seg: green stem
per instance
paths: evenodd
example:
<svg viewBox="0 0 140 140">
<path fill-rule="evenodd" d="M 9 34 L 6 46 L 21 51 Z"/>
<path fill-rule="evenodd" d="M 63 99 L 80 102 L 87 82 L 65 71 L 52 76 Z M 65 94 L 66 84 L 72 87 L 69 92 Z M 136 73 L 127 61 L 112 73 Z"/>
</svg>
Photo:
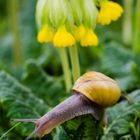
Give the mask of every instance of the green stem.
<svg viewBox="0 0 140 140">
<path fill-rule="evenodd" d="M 74 82 L 79 78 L 80 74 L 80 68 L 78 55 L 77 46 L 76 45 L 69 48 L 71 61 L 72 67 L 73 80 Z"/>
<path fill-rule="evenodd" d="M 60 48 L 58 49 L 60 57 L 63 70 L 64 74 L 66 88 L 67 93 L 71 88 L 72 84 L 71 79 L 71 75 L 70 71 L 68 58 L 67 53 L 65 48 Z"/>
<path fill-rule="evenodd" d="M 135 126 L 133 122 L 130 122 L 130 126 L 133 132 L 134 132 L 135 140 L 138 140 L 137 132 Z"/>
<path fill-rule="evenodd" d="M 16 124 L 6 132 L 0 137 L 0 140 L 1 140 L 10 132 L 19 125 L 22 123 L 20 122 Z"/>
<path fill-rule="evenodd" d="M 139 13 L 140 7 L 140 0 L 137 0 L 136 5 L 135 13 L 134 28 L 134 33 L 133 38 L 134 36 L 133 41 L 133 48 L 135 53 L 140 53 L 140 11 Z"/>
<path fill-rule="evenodd" d="M 133 0 L 124 0 L 124 10 L 123 25 L 123 31 L 122 36 L 123 34 L 122 38 L 123 36 L 123 41 L 126 45 L 130 45 L 132 42 L 132 20 L 133 6 Z"/>
<path fill-rule="evenodd" d="M 17 0 L 11 0 L 11 9 L 10 7 L 11 11 L 11 25 L 13 33 L 13 37 L 14 41 L 13 46 L 13 56 L 14 62 L 16 65 L 20 65 L 21 63 L 21 58 L 22 60 L 21 55 L 22 57 L 21 52 L 21 42 L 19 33 L 18 24 L 18 18 L 17 11 L 18 9 L 17 4 Z"/>
</svg>

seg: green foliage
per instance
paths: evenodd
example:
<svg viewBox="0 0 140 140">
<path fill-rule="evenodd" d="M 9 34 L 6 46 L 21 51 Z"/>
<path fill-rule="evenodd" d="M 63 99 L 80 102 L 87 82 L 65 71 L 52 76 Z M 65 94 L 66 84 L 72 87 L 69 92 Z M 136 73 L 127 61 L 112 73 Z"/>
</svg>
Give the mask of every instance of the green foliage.
<svg viewBox="0 0 140 140">
<path fill-rule="evenodd" d="M 134 58 L 134 54 L 129 50 L 125 48 L 120 44 L 116 42 L 113 42 L 113 41 L 109 43 L 103 45 L 103 52 L 101 56 L 101 67 L 102 71 L 103 71 L 107 74 L 114 77 L 118 76 L 116 77 L 124 76 L 129 74 L 131 70 L 131 62 L 132 62 Z"/>
<path fill-rule="evenodd" d="M 35 12 L 36 1 L 34 0 L 17 1 L 18 11 L 18 27 L 20 34 L 22 53 L 22 64 L 15 67 L 15 63 L 13 61 L 13 57 L 14 53 L 12 49 L 13 43 L 13 32 L 11 29 L 11 25 L 10 21 L 11 15 L 7 9 L 11 9 L 9 1 L 0 1 L 1 8 L 0 11 L 0 65 L 0 137 L 17 123 L 12 122 L 11 119 L 16 118 L 38 118 L 48 112 L 52 108 L 70 95 L 70 94 L 65 91 L 63 74 L 58 54 L 56 50 L 50 45 L 41 45 L 36 42 L 37 31 L 34 14 Z M 99 37 L 100 45 L 96 48 L 92 47 L 84 48 L 78 46 L 79 55 L 81 67 L 81 74 L 89 70 L 94 70 L 99 71 L 115 79 L 118 83 L 121 89 L 122 93 L 128 100 L 121 99 L 117 104 L 112 107 L 108 108 L 106 113 L 108 117 L 108 124 L 106 128 L 102 128 L 104 127 L 90 115 L 81 116 L 66 122 L 52 131 L 52 133 L 42 138 L 44 140 L 122 140 L 140 140 L 140 55 L 133 53 L 131 46 L 127 49 L 122 42 L 121 35 L 121 19 L 119 22 L 115 22 L 108 26 L 102 27 L 98 26 L 95 31 Z M 11 140 L 15 139 L 22 140 L 34 130 L 34 124 L 27 123 L 19 125 L 3 138 Z M 36 137 L 31 139 L 37 139 Z"/>
<path fill-rule="evenodd" d="M 64 90 L 63 81 L 62 77 L 53 77 L 47 74 L 34 60 L 31 60 L 26 63 L 25 68 L 23 72 L 21 80 L 22 84 L 21 84 L 14 78 L 4 72 L 0 72 L 0 106 L 4 112 L 0 117 L 8 116 L 0 122 L 1 126 L 2 135 L 5 130 L 16 123 L 10 123 L 11 118 L 37 118 L 44 114 L 53 106 L 57 104 L 61 101 L 67 96 Z M 52 134 L 46 137 L 51 140 L 52 138 L 57 140 L 62 139 L 66 139 L 91 140 L 94 138 L 99 140 L 102 135 L 102 139 L 121 139 L 130 138 L 130 139 L 138 137 L 139 139 L 139 135 L 140 122 L 138 110 L 140 107 L 140 90 L 135 91 L 128 95 L 130 102 L 126 101 L 122 101 L 113 107 L 108 109 L 107 111 L 109 123 L 103 136 L 102 127 L 99 123 L 95 121 L 93 117 L 89 115 L 76 118 L 65 123 L 61 126 L 56 129 Z M 108 64 L 100 65 L 102 66 L 101 70 L 116 78 L 123 92 L 132 91 L 138 87 L 139 81 L 139 64 L 133 62 L 132 55 L 128 60 L 124 58 L 125 62 L 130 63 L 128 69 L 124 68 L 128 71 L 124 72 L 123 63 L 119 63 L 120 60 L 117 57 L 117 53 L 119 54 L 122 49 L 121 47 L 116 48 L 112 46 L 113 47 L 106 47 L 103 52 L 106 57 L 115 57 L 114 59 L 110 58 L 111 62 L 109 64 L 107 60 L 103 62 Z M 31 124 L 23 124 L 16 127 L 16 133 L 25 136 L 27 136 L 35 127 Z M 114 61 L 117 65 L 118 62 L 118 67 L 117 71 L 114 67 L 108 65 L 114 65 Z M 106 49 L 110 48 L 110 55 L 108 55 Z M 114 50 L 116 52 L 116 56 L 111 55 Z M 8 137 L 16 137 L 12 133 Z M 126 56 L 127 58 L 129 53 L 123 53 L 128 55 Z M 2 123 L 6 121 L 8 123 Z M 103 64 L 102 60 L 100 63 Z M 125 49 L 122 50 L 126 51 Z"/>
<path fill-rule="evenodd" d="M 81 116 L 77 118 L 67 122 L 67 123 L 64 124 L 64 128 L 66 131 L 68 135 L 71 139 L 72 140 L 76 139 L 79 140 L 93 140 L 93 138 L 96 139 L 100 139 L 100 137 L 102 133 L 102 128 L 100 124 L 99 126 L 99 122 L 95 121 L 96 120 L 92 117 L 94 116 L 88 115 L 84 115 L 86 116 Z"/>
<path fill-rule="evenodd" d="M 131 134 L 130 136 L 135 138 L 137 140 L 139 139 L 138 134 L 136 134 L 140 132 L 135 132 L 136 130 L 136 124 L 138 120 L 139 122 L 140 115 L 139 111 L 140 105 L 140 90 L 137 90 L 128 95 L 128 101 L 122 101 L 122 102 L 107 110 L 108 120 L 109 118 L 109 123 L 105 131 L 105 133 L 103 137 L 102 138 L 103 140 L 107 139 L 119 139 L 125 135 L 129 134 L 127 133 Z"/>
<path fill-rule="evenodd" d="M 139 57 L 130 50 L 125 48 L 120 44 L 116 42 L 112 41 L 112 42 L 105 44 L 102 47 L 102 53 L 100 57 L 100 62 L 98 62 L 96 67 L 91 69 L 97 69 L 97 71 L 101 71 L 106 74 L 112 77 L 117 80 L 118 83 L 121 89 L 121 91 L 125 92 L 129 92 L 133 90 L 138 88 L 139 86 L 139 79 L 140 75 L 138 75 L 140 70 L 139 69 L 139 63 L 138 59 Z"/>
<path fill-rule="evenodd" d="M 64 88 L 63 79 L 61 76 L 55 77 L 49 75 L 33 60 L 28 60 L 22 73 L 21 80 L 22 84 L 18 82 L 15 78 L 4 72 L 0 72 L 0 106 L 4 112 L 0 117 L 4 121 L 0 121 L 1 126 L 0 129 L 2 134 L 15 123 L 11 123 L 9 119 L 16 118 L 37 118 L 46 113 L 52 107 L 57 104 L 69 95 L 65 93 Z M 130 139 L 135 138 L 139 138 L 140 120 L 138 109 L 140 108 L 140 91 L 136 90 L 135 92 L 130 93 L 128 97 L 130 102 L 126 101 L 122 101 L 113 107 L 108 109 L 107 112 L 109 123 L 103 136 L 102 126 L 98 124 L 100 123 L 95 121 L 93 117 L 89 115 L 79 117 L 64 123 L 62 126 L 57 127 L 56 131 L 45 137 L 50 140 L 53 139 L 57 140 L 62 139 L 67 140 L 71 139 L 84 140 L 103 139 L 124 139 L 128 138 Z M 99 69 L 105 73 L 116 78 L 121 88 L 125 93 L 130 92 L 139 87 L 139 65 L 138 61 L 135 61 L 135 56 L 125 49 L 120 46 L 116 48 L 117 43 L 111 43 L 111 46 L 104 47 L 103 50 L 100 65 L 97 69 Z M 22 138 L 22 136 L 27 136 L 34 129 L 34 125 L 30 124 L 22 124 L 17 126 L 14 133 L 22 135 L 18 139 Z M 12 138 L 17 137 L 12 133 L 6 137 Z M 119 66 L 115 69 L 115 64 Z M 121 57 L 123 62 L 120 62 L 120 58 Z M 116 55 L 112 55 L 115 51 Z M 4 120 L 4 116 L 7 116 Z M 125 62 L 127 64 L 124 66 Z M 43 63 L 43 68 L 45 65 Z"/>
<path fill-rule="evenodd" d="M 31 90 L 27 88 L 20 84 L 17 80 L 13 78 L 9 75 L 4 72 L 0 72 L 0 102 L 1 106 L 6 112 L 6 116 L 9 118 L 38 118 L 42 115 L 46 113 L 49 108 L 47 104 L 41 99 L 37 98 L 31 91 Z M 17 128 L 21 134 L 27 135 L 33 128 L 32 124 L 28 127 L 24 125 L 17 127 Z M 4 122 L 1 122 L 3 126 L 4 124 L 5 126 Z M 42 106 L 41 108 L 39 107 Z"/>
<path fill-rule="evenodd" d="M 21 84 L 15 79 L 9 75 L 4 72 L 0 72 L 0 102 L 2 107 L 6 112 L 7 119 L 10 121 L 8 118 L 38 118 L 49 110 L 49 107 L 46 102 L 44 98 L 40 96 L 40 98 L 34 95 L 37 95 L 37 93 L 33 94 L 31 90 Z M 99 137 L 99 133 L 98 132 L 100 129 L 98 128 L 97 130 L 98 124 L 94 119 L 92 116 L 82 116 L 77 119 L 72 120 L 67 122 L 62 126 L 64 127 L 58 127 L 54 136 L 54 139 L 58 140 L 61 139 L 74 139 L 76 138 L 80 140 L 80 139 L 89 140 L 93 138 L 91 137 Z M 22 125 L 17 126 L 16 131 L 17 129 L 17 132 L 23 135 L 28 135 L 32 130 L 33 132 L 33 125 L 22 124 Z M 32 62 L 32 64 L 30 61 L 30 68 L 34 68 L 36 67 L 35 75 L 36 73 L 37 75 L 36 71 L 40 72 L 39 74 L 42 72 L 42 76 L 43 75 L 43 71 L 39 70 L 39 67 Z M 5 125 L 2 121 L 1 123 L 2 126 Z M 35 83 L 36 83 L 34 80 L 34 86 L 36 86 Z M 96 131 L 97 133 L 92 133 Z M 14 124 L 16 123 L 12 123 L 10 124 Z M 50 85 L 46 86 L 49 87 Z M 59 96 L 59 95 L 60 94 L 56 95 Z"/>
<path fill-rule="evenodd" d="M 61 140 L 59 139 L 64 140 L 70 140 L 70 139 L 65 131 L 62 127 L 57 127 L 56 129 L 56 133 L 53 138 L 55 140 Z"/>
<path fill-rule="evenodd" d="M 44 70 L 40 67 L 33 61 L 28 61 L 26 65 L 26 69 L 24 73 L 23 74 L 22 82 L 32 90 L 35 95 L 41 98 L 51 106 L 53 106 L 59 103 L 62 98 L 66 96 L 65 90 L 64 90 L 65 88 L 62 83 L 62 79 L 61 79 L 58 77 L 54 77 L 50 76 L 44 72 Z M 53 98 L 53 102 L 52 100 Z"/>
</svg>

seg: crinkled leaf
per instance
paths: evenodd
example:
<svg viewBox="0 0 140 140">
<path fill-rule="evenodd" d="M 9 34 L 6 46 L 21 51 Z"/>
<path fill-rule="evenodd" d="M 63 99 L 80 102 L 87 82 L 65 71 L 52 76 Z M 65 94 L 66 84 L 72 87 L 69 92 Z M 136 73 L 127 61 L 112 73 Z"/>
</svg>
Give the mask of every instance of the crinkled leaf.
<svg viewBox="0 0 140 140">
<path fill-rule="evenodd" d="M 109 124 L 107 128 L 106 129 L 104 136 L 101 138 L 104 140 L 112 138 L 115 138 L 117 136 L 126 135 L 124 134 L 130 133 L 132 132 L 130 122 L 134 122 L 136 118 L 140 116 L 140 113 L 138 112 L 140 107 L 140 90 L 137 90 L 133 92 L 127 97 L 129 98 L 129 102 L 127 101 L 123 101 L 119 103 L 113 107 L 108 109 L 107 113 L 109 121 Z"/>
<path fill-rule="evenodd" d="M 34 61 L 28 61 L 27 65 L 26 66 L 26 70 L 23 76 L 23 82 L 26 86 L 30 87 L 35 94 L 39 97 L 41 98 L 52 106 L 53 106 L 59 103 L 60 101 L 60 99 L 66 95 L 63 84 L 62 83 L 60 78 L 50 76 L 44 72 L 42 68 L 37 65 Z"/>
<path fill-rule="evenodd" d="M 57 127 L 56 129 L 56 133 L 53 138 L 53 140 L 71 140 L 68 136 L 64 129 L 60 126 L 61 127 Z"/>
<path fill-rule="evenodd" d="M 115 42 L 110 42 L 112 43 L 109 43 L 103 46 L 103 53 L 101 57 L 101 65 L 100 63 L 102 71 L 106 72 L 105 73 L 116 77 L 117 76 L 123 76 L 129 74 L 131 70 L 131 63 L 134 57 L 134 54 L 130 51 L 126 49 L 120 44 Z"/>
<path fill-rule="evenodd" d="M 121 91 L 128 92 L 126 91 L 131 91 L 136 88 L 138 88 L 136 87 L 140 84 L 139 83 L 136 78 L 136 77 L 131 74 L 131 75 L 126 76 L 117 78 L 116 80 L 121 90 Z"/>
<path fill-rule="evenodd" d="M 80 116 L 74 119 L 67 122 L 63 125 L 64 130 L 66 131 L 68 136 L 73 140 L 75 139 L 80 140 L 94 140 L 99 139 L 102 133 L 102 129 L 99 123 L 100 122 L 98 122 L 90 115 L 82 115 L 84 116 Z"/>
<path fill-rule="evenodd" d="M 22 85 L 15 79 L 9 75 L 4 72 L 0 72 L 0 102 L 2 106 L 7 113 L 7 116 L 10 118 L 39 118 L 39 117 L 47 112 L 49 108 L 47 104 L 41 99 L 36 97 L 29 89 Z M 20 133 L 25 134 L 23 135 L 30 133 L 33 129 L 33 125 L 29 124 L 31 125 L 21 125 L 17 127 Z"/>
</svg>

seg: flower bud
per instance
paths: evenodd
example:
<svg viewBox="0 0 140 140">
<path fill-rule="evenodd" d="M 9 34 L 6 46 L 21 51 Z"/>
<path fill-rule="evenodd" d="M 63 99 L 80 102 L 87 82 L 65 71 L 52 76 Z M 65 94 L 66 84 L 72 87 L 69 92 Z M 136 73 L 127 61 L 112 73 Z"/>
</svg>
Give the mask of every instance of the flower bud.
<svg viewBox="0 0 140 140">
<path fill-rule="evenodd" d="M 80 0 L 80 2 L 83 14 L 83 18 L 84 24 L 90 28 L 95 28 L 96 22 L 98 11 L 95 5 L 93 0 L 87 0 L 89 1 L 85 0 Z"/>
<path fill-rule="evenodd" d="M 67 8 L 68 8 L 65 0 L 51 0 L 51 5 L 50 10 L 51 8 L 50 13 L 50 20 L 53 26 L 57 28 L 61 25 L 63 25 L 65 22 L 67 15 Z"/>
<path fill-rule="evenodd" d="M 78 26 L 80 26 L 82 22 L 82 13 L 80 5 L 79 0 L 69 0 L 69 1 L 71 8 L 72 13 L 74 20 L 75 24 Z"/>
<path fill-rule="evenodd" d="M 50 22 L 49 19 L 50 5 L 50 0 L 38 0 L 36 8 L 36 21 L 39 28 L 40 28 L 44 25 L 48 24 L 49 26 Z"/>
<path fill-rule="evenodd" d="M 70 3 L 66 0 L 67 8 L 67 15 L 65 24 L 68 31 L 71 32 L 72 32 L 74 25 L 74 17 L 73 19 L 72 9 Z"/>
</svg>

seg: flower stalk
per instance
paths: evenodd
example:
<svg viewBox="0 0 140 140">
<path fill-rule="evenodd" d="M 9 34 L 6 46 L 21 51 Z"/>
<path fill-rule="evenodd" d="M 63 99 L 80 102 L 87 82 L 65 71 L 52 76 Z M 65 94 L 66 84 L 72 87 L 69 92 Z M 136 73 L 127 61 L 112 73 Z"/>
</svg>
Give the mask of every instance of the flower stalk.
<svg viewBox="0 0 140 140">
<path fill-rule="evenodd" d="M 123 41 L 126 45 L 131 45 L 132 41 L 132 21 L 133 7 L 133 0 L 124 0 L 124 10 L 123 25 L 123 31 L 122 35 Z"/>
<path fill-rule="evenodd" d="M 80 74 L 80 68 L 78 54 L 77 46 L 75 45 L 69 48 L 70 56 L 72 67 L 73 80 L 74 82 L 79 78 Z"/>
<path fill-rule="evenodd" d="M 139 13 L 140 5 L 140 0 L 137 0 L 136 5 L 135 14 L 134 27 L 134 31 L 133 38 L 134 36 L 133 41 L 133 48 L 135 53 L 140 53 L 140 46 L 139 48 L 140 40 L 140 11 Z"/>
<path fill-rule="evenodd" d="M 66 50 L 66 48 L 58 48 L 59 55 L 61 60 L 62 67 L 64 75 L 65 82 L 66 88 L 66 90 L 68 93 L 71 88 L 72 87 L 71 74 L 69 66 L 68 56 Z"/>
<path fill-rule="evenodd" d="M 11 11 L 11 19 L 12 25 L 11 23 L 13 35 L 13 46 L 12 44 L 13 48 L 13 57 L 15 65 L 17 65 L 17 66 L 21 64 L 22 59 L 21 56 L 22 56 L 21 53 L 21 42 L 19 33 L 18 24 L 17 9 L 17 0 L 11 0 L 11 9 L 10 7 Z"/>
</svg>

